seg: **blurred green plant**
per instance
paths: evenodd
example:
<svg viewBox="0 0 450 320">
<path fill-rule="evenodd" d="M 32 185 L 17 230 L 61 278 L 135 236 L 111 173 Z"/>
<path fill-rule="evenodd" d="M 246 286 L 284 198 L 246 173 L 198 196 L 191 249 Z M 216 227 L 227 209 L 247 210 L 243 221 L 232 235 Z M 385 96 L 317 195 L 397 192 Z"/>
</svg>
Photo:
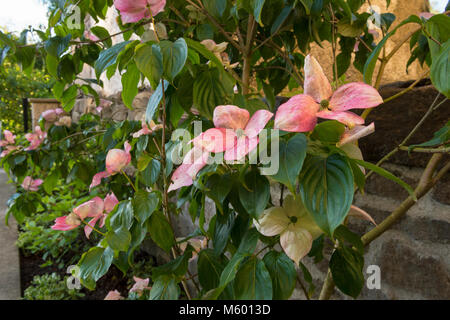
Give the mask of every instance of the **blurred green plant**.
<svg viewBox="0 0 450 320">
<path fill-rule="evenodd" d="M 25 290 L 24 295 L 24 300 L 76 300 L 84 297 L 84 294 L 75 290 L 68 289 L 65 278 L 63 279 L 58 275 L 56 273 L 52 273 L 34 277 L 31 285 Z"/>
<path fill-rule="evenodd" d="M 52 97 L 51 90 L 54 82 L 46 72 L 38 69 L 34 69 L 28 74 L 23 72 L 17 64 L 13 64 L 5 61 L 0 72 L 0 119 L 2 123 L 2 129 L 6 129 L 16 133 L 20 133 L 24 131 L 22 100 L 24 98 L 35 98 Z"/>
</svg>

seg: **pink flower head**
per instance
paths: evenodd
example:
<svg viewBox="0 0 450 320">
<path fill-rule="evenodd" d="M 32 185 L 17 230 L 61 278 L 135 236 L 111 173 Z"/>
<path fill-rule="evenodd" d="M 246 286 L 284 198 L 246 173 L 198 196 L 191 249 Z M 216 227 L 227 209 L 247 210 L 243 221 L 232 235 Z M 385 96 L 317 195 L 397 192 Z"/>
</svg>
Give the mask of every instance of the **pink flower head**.
<svg viewBox="0 0 450 320">
<path fill-rule="evenodd" d="M 138 131 L 133 134 L 133 138 L 138 138 L 143 135 L 148 135 L 152 133 L 157 130 L 162 129 L 162 125 L 160 124 L 156 125 L 154 121 L 152 119 L 150 122 L 150 128 L 144 120 L 142 123 L 142 129 Z"/>
<path fill-rule="evenodd" d="M 25 190 L 30 191 L 38 191 L 39 187 L 43 182 L 43 180 L 42 179 L 38 179 L 34 180 L 30 176 L 26 176 L 23 181 L 22 185 L 21 185 Z"/>
<path fill-rule="evenodd" d="M 119 300 L 123 298 L 120 293 L 119 291 L 115 290 L 113 291 L 109 291 L 107 295 L 104 299 L 105 300 Z"/>
<path fill-rule="evenodd" d="M 60 115 L 64 113 L 64 110 L 60 108 L 55 108 L 57 109 L 52 109 L 44 111 L 41 115 L 47 122 L 51 122 L 52 123 L 56 121 Z"/>
<path fill-rule="evenodd" d="M 114 174 L 119 172 L 131 162 L 131 154 L 130 156 L 131 145 L 130 145 L 127 140 L 124 145 L 124 150 L 118 149 L 113 149 L 109 150 L 109 151 L 106 158 L 106 169 L 110 174 Z"/>
<path fill-rule="evenodd" d="M 110 213 L 118 203 L 118 201 L 114 193 L 108 194 L 103 201 L 100 197 L 96 197 L 74 208 L 72 213 L 67 216 L 61 217 L 56 219 L 52 229 L 64 231 L 71 230 L 77 227 L 88 217 L 93 218 L 85 225 L 84 230 L 85 234 L 88 239 L 98 221 L 100 221 L 99 226 L 103 227 L 108 213 Z"/>
<path fill-rule="evenodd" d="M 248 111 L 233 105 L 223 105 L 215 108 L 213 116 L 213 121 L 216 128 L 209 129 L 193 140 L 195 146 L 201 146 L 205 149 L 211 152 L 221 152 L 225 151 L 224 159 L 228 161 L 240 160 L 254 149 L 256 148 L 259 142 L 258 135 L 263 129 L 274 114 L 266 110 L 257 110 L 251 118 Z"/>
<path fill-rule="evenodd" d="M 434 14 L 430 12 L 423 12 L 419 14 L 419 17 L 424 19 L 427 20 L 434 16 Z"/>
<path fill-rule="evenodd" d="M 55 224 L 50 228 L 54 230 L 64 231 L 68 231 L 76 228 L 80 225 L 81 221 L 72 213 L 71 214 L 67 216 L 63 216 L 55 219 Z"/>
<path fill-rule="evenodd" d="M 35 127 L 35 132 L 26 134 L 25 137 L 31 144 L 27 149 L 26 147 L 25 151 L 27 151 L 36 150 L 42 143 L 45 139 L 47 135 L 47 133 L 42 131 L 39 125 Z"/>
<path fill-rule="evenodd" d="M 375 132 L 375 127 L 374 123 L 369 124 L 371 125 L 365 126 L 355 126 L 354 128 L 350 129 L 346 129 L 337 145 L 337 146 L 341 146 L 349 143 L 354 142 L 374 132 Z"/>
<path fill-rule="evenodd" d="M 149 18 L 151 16 L 155 16 L 159 13 L 163 11 L 167 0 L 114 0 L 114 4 L 116 8 L 120 11 L 122 18 L 123 23 L 132 23 L 137 22 L 145 18 Z"/>
<path fill-rule="evenodd" d="M 149 278 L 143 279 L 139 278 L 134 276 L 133 278 L 135 282 L 135 283 L 129 292 L 134 292 L 138 294 L 139 296 L 142 295 L 143 291 L 145 290 L 149 290 L 152 288 L 148 286 L 149 282 Z"/>
<path fill-rule="evenodd" d="M 213 120 L 215 127 L 207 130 L 192 140 L 194 146 L 191 150 L 185 157 L 182 164 L 177 168 L 172 176 L 172 183 L 169 187 L 169 191 L 175 190 L 185 186 L 193 185 L 193 180 L 197 174 L 206 164 L 211 152 L 216 153 L 225 152 L 224 159 L 228 161 L 240 160 L 258 146 L 258 135 L 262 130 L 274 114 L 266 110 L 258 110 L 251 118 L 248 111 L 233 105 L 224 105 L 216 107 L 214 111 Z"/>
<path fill-rule="evenodd" d="M 15 143 L 15 139 L 16 137 L 12 132 L 8 130 L 4 130 L 3 133 L 3 137 L 4 135 L 5 140 L 0 140 L 0 147 L 4 147 L 8 145 L 13 144 Z"/>
<path fill-rule="evenodd" d="M 118 173 L 131 162 L 131 155 L 130 153 L 131 149 L 131 145 L 126 141 L 124 145 L 124 150 L 120 149 L 113 149 L 109 150 L 106 159 L 106 171 L 98 172 L 100 173 L 95 174 L 90 185 L 90 189 L 100 184 L 102 179 Z"/>
<path fill-rule="evenodd" d="M 168 192 L 178 189 L 185 186 L 189 186 L 193 184 L 193 180 L 201 169 L 206 166 L 209 155 L 210 152 L 201 148 L 194 146 L 186 155 L 184 159 L 182 164 L 176 169 L 172 176 L 172 182 L 169 187 Z"/>
<path fill-rule="evenodd" d="M 331 86 L 321 67 L 314 57 L 308 55 L 305 60 L 305 77 L 304 94 L 300 94 L 293 97 L 279 107 L 275 119 L 275 128 L 291 132 L 305 132 L 313 130 L 317 122 L 317 117 L 336 120 L 351 128 L 355 126 L 364 124 L 364 119 L 348 110 L 357 109 L 373 108 L 383 103 L 383 99 L 373 87 L 364 83 L 356 82 L 343 85 L 333 93 Z"/>
<path fill-rule="evenodd" d="M 114 193 L 112 192 L 106 196 L 104 200 L 104 208 L 107 213 L 110 213 L 115 207 L 119 202 Z"/>
<path fill-rule="evenodd" d="M 14 151 L 19 149 L 19 147 L 17 146 L 9 145 L 8 144 L 2 152 L 1 151 L 0 158 L 6 157 L 5 156 Z"/>
<path fill-rule="evenodd" d="M 104 209 L 104 203 L 103 201 L 100 197 L 96 197 L 84 203 L 73 209 L 73 212 L 82 220 L 83 220 L 88 217 L 95 217 L 103 213 Z"/>
</svg>

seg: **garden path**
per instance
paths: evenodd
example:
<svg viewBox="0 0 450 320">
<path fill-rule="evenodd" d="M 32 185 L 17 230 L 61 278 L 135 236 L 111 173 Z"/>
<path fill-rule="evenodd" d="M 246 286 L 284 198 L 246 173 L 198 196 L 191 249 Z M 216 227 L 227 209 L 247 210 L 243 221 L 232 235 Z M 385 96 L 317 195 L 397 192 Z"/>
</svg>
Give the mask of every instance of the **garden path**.
<svg viewBox="0 0 450 320">
<path fill-rule="evenodd" d="M 8 199 L 14 192 L 14 186 L 7 184 L 8 178 L 7 174 L 2 170 L 0 170 L 0 300 L 13 300 L 20 299 L 20 269 L 18 248 L 17 248 L 15 243 L 18 235 L 16 222 L 13 217 L 9 221 L 9 226 L 5 226 L 6 203 Z"/>
</svg>

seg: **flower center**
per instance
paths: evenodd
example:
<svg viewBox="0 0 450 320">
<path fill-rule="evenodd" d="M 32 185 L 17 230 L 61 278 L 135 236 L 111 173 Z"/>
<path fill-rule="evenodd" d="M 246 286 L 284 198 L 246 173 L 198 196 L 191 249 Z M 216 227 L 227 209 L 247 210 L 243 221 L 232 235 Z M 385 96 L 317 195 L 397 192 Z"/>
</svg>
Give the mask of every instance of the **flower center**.
<svg viewBox="0 0 450 320">
<path fill-rule="evenodd" d="M 243 129 L 237 129 L 236 132 L 237 138 L 239 138 L 245 135 L 245 133 Z"/>
<path fill-rule="evenodd" d="M 294 224 L 298 221 L 298 218 L 294 216 L 290 216 L 292 217 L 289 217 L 290 221 Z"/>
<path fill-rule="evenodd" d="M 322 100 L 320 103 L 321 109 L 328 109 L 329 105 L 329 101 L 327 100 Z"/>
<path fill-rule="evenodd" d="M 66 219 L 66 223 L 70 225 L 78 225 L 82 222 L 81 221 L 78 216 L 74 213 L 73 212 L 69 214 Z"/>
</svg>

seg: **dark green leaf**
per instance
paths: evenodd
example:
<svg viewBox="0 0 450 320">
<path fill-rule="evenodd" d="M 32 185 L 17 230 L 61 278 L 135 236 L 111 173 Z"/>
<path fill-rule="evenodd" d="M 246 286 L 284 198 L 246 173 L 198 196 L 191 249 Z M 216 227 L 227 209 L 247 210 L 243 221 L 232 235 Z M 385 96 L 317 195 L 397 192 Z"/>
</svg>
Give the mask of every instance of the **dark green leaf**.
<svg viewBox="0 0 450 320">
<path fill-rule="evenodd" d="M 316 156 L 309 158 L 305 161 L 300 179 L 300 192 L 303 202 L 315 221 L 322 230 L 331 236 L 334 231 L 344 220 L 348 213 L 353 200 L 354 187 L 352 171 L 346 159 L 342 156 L 338 154 L 334 154 L 326 158 Z"/>
<path fill-rule="evenodd" d="M 364 276 L 362 271 L 364 264 L 364 257 L 350 248 L 342 247 L 334 251 L 329 264 L 333 279 L 337 287 L 344 293 L 355 298 L 360 294 L 364 284 Z"/>
<path fill-rule="evenodd" d="M 171 247 L 173 246 L 175 241 L 173 232 L 171 227 L 165 216 L 161 212 L 155 211 L 150 217 L 148 225 L 148 230 L 153 241 L 161 248 L 167 252 L 170 252 Z"/>
<path fill-rule="evenodd" d="M 138 68 L 150 82 L 152 88 L 156 88 L 160 82 L 164 70 L 163 63 L 163 58 L 160 47 L 156 45 L 150 45 L 144 44 L 136 47 L 135 61 Z"/>
<path fill-rule="evenodd" d="M 180 38 L 174 42 L 166 41 L 160 42 L 161 51 L 163 58 L 164 74 L 166 78 L 171 82 L 173 82 L 174 78 L 178 75 L 183 68 L 187 59 L 188 54 L 188 50 L 186 42 L 183 38 Z"/>
<path fill-rule="evenodd" d="M 134 212 L 135 216 L 140 223 L 144 224 L 158 206 L 159 202 L 159 199 L 155 193 L 150 193 L 143 190 L 139 190 L 134 196 L 132 203 L 133 203 Z"/>
<path fill-rule="evenodd" d="M 278 300 L 286 300 L 291 296 L 296 285 L 296 281 L 297 273 L 293 261 L 282 252 L 270 251 L 264 256 L 263 260 L 272 280 L 273 295 L 273 299 Z"/>
<path fill-rule="evenodd" d="M 292 137 L 288 142 L 280 141 L 279 158 L 279 168 L 278 173 L 270 177 L 273 179 L 284 184 L 294 193 L 296 191 L 294 190 L 296 183 L 297 179 L 303 165 L 304 160 L 306 156 L 307 141 L 305 135 L 300 133 Z"/>
<path fill-rule="evenodd" d="M 236 299 L 243 300 L 268 300 L 272 299 L 272 283 L 270 275 L 266 268 L 265 264 L 262 261 L 255 257 L 250 257 L 239 269 L 236 275 L 234 283 L 235 283 L 234 288 Z"/>
<path fill-rule="evenodd" d="M 260 175 L 259 170 L 252 170 L 246 174 L 244 178 L 245 186 L 242 184 L 240 184 L 239 189 L 239 196 L 241 203 L 248 213 L 254 218 L 258 218 L 262 213 L 266 207 L 270 199 L 270 186 L 269 182 L 266 177 Z"/>
</svg>

